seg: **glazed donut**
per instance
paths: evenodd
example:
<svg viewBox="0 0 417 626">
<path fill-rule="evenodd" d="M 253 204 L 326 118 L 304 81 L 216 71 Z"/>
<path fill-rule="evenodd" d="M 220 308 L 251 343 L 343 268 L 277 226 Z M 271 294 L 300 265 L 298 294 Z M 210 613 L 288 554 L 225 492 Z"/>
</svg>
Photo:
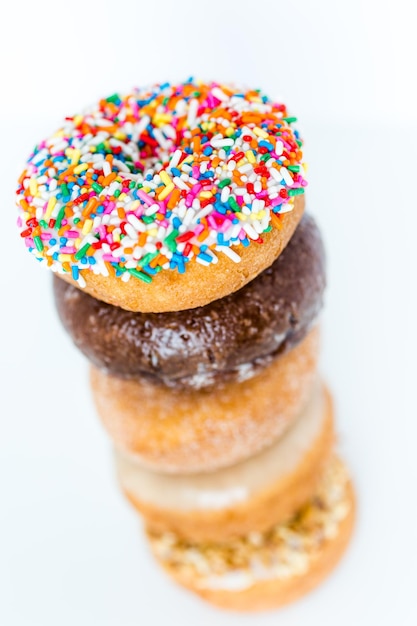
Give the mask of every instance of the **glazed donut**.
<svg viewBox="0 0 417 626">
<path fill-rule="evenodd" d="M 123 492 L 144 517 L 147 527 L 156 532 L 172 532 L 185 540 L 201 542 L 210 541 L 225 542 L 251 532 L 265 532 L 274 524 L 287 521 L 308 499 L 312 498 L 332 449 L 334 437 L 333 426 L 333 408 L 329 392 L 319 383 L 315 387 L 307 405 L 281 439 L 258 454 L 233 466 L 209 473 L 175 476 L 149 471 L 142 467 L 131 454 L 115 450 L 115 457 L 117 475 Z"/>
<path fill-rule="evenodd" d="M 318 351 L 318 329 L 313 329 L 301 343 L 287 353 L 278 357 L 259 374 L 247 381 L 226 383 L 219 391 L 178 391 L 144 381 L 118 379 L 92 367 L 91 372 L 91 386 L 97 411 L 115 446 L 136 455 L 138 461 L 144 466 L 159 472 L 178 473 L 206 472 L 235 463 L 248 457 L 269 445 L 287 429 L 307 402 L 317 375 L 316 370 Z"/>
<path fill-rule="evenodd" d="M 320 234 L 312 218 L 305 215 L 284 251 L 272 265 L 239 291 L 202 307 L 185 311 L 154 314 L 129 312 L 97 300 L 59 279 L 54 278 L 54 296 L 60 319 L 78 347 L 94 365 L 118 377 L 130 378 L 147 377 L 152 381 L 177 389 L 217 387 L 231 381 L 249 379 L 275 358 L 298 344 L 306 336 L 321 309 L 325 284 L 324 253 Z"/>
<path fill-rule="evenodd" d="M 126 96 L 112 95 L 79 115 L 68 117 L 60 130 L 37 146 L 19 180 L 17 199 L 19 210 L 18 226 L 28 248 L 40 262 L 100 300 L 133 311 L 152 312 L 173 311 L 203 306 L 239 289 L 270 265 L 285 247 L 303 214 L 305 186 L 301 142 L 284 105 L 272 101 L 259 91 L 190 81 L 176 85 L 163 84 L 135 90 Z"/>
<path fill-rule="evenodd" d="M 294 601 L 318 586 L 337 564 L 349 543 L 355 519 L 355 495 L 347 470 L 338 458 L 332 457 L 328 462 L 314 495 L 292 518 L 275 525 L 271 519 L 271 527 L 264 533 L 253 532 L 228 542 L 195 542 L 184 540 L 173 533 L 159 533 L 153 530 L 147 531 L 151 549 L 158 561 L 175 581 L 217 606 L 238 611 L 249 611 L 273 609 Z"/>
</svg>

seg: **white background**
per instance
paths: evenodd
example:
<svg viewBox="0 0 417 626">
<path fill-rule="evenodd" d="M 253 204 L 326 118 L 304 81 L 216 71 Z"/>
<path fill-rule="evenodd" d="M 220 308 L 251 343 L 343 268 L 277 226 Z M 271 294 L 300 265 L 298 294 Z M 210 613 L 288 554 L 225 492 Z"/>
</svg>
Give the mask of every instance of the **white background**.
<svg viewBox="0 0 417 626">
<path fill-rule="evenodd" d="M 0 623 L 5 626 L 114 626 L 184 624 L 204 626 L 281 624 L 285 626 L 369 624 L 411 626 L 417 624 L 416 566 L 417 549 L 416 458 L 417 420 L 415 351 L 417 347 L 416 256 L 417 223 L 416 182 L 417 117 L 415 7 L 414 1 L 270 1 L 142 2 L 42 1 L 3 5 L 0 26 L 0 172 L 2 188 L 1 282 L 0 561 Z M 333 576 L 316 592 L 285 610 L 260 616 L 242 616 L 218 612 L 169 582 L 150 559 L 136 518 L 117 491 L 111 465 L 111 447 L 94 414 L 88 390 L 86 362 L 64 334 L 54 313 L 49 277 L 24 250 L 15 229 L 14 187 L 19 171 L 34 144 L 56 128 L 64 114 L 71 114 L 99 97 L 151 81 L 183 79 L 191 74 L 260 86 L 272 96 L 282 96 L 299 118 L 311 168 L 308 204 L 322 228 L 328 253 L 329 284 L 323 326 L 324 347 L 321 368 L 337 399 L 340 446 L 353 472 L 359 499 L 358 527 L 350 550 Z"/>
</svg>

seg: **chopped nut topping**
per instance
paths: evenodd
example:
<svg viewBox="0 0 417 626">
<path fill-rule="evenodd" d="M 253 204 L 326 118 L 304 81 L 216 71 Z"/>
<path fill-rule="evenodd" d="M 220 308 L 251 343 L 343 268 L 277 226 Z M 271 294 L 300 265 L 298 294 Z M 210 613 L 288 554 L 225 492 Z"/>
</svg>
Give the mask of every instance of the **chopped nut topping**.
<svg viewBox="0 0 417 626">
<path fill-rule="evenodd" d="M 203 543 L 199 544 L 185 541 L 172 534 L 160 534 L 149 531 L 148 535 L 155 555 L 167 567 L 199 587 L 217 586 L 221 577 L 233 575 L 242 587 L 249 586 L 257 580 L 264 578 L 279 578 L 283 579 L 302 574 L 308 570 L 310 562 L 318 555 L 324 543 L 332 539 L 337 535 L 339 526 L 350 510 L 348 491 L 349 478 L 346 469 L 340 460 L 334 457 L 327 465 L 315 495 L 300 511 L 285 523 L 280 523 L 264 533 L 254 532 L 235 540 L 225 543 Z"/>
</svg>

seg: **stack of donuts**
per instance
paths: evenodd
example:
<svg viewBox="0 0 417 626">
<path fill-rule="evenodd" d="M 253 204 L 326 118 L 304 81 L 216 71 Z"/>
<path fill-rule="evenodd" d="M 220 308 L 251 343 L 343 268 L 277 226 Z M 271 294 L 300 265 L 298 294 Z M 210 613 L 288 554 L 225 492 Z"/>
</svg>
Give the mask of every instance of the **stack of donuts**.
<svg viewBox="0 0 417 626">
<path fill-rule="evenodd" d="M 319 231 L 312 217 L 304 213 L 306 183 L 301 140 L 284 105 L 270 100 L 261 91 L 190 80 L 179 84 L 159 84 L 106 98 L 77 116 L 67 117 L 61 130 L 36 146 L 18 183 L 19 230 L 27 248 L 42 265 L 54 270 L 54 296 L 60 319 L 75 343 L 91 362 L 91 387 L 97 411 L 113 443 L 117 476 L 124 494 L 143 517 L 150 546 L 157 559 L 177 581 L 218 606 L 243 610 L 271 608 L 292 601 L 318 584 L 337 562 L 349 540 L 354 518 L 354 496 L 346 469 L 334 452 L 334 421 L 331 395 L 318 374 L 319 320 L 325 284 L 324 251 Z"/>
</svg>

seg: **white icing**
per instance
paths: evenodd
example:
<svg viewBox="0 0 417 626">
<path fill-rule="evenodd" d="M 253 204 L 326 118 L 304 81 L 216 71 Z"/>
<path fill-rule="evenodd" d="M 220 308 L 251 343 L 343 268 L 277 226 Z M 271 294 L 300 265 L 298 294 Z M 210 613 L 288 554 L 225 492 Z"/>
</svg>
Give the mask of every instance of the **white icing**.
<svg viewBox="0 0 417 626">
<path fill-rule="evenodd" d="M 211 576 L 199 582 L 199 588 L 206 588 L 214 590 L 240 591 L 249 587 L 253 584 L 253 578 L 250 572 L 242 570 L 235 570 L 220 576 Z"/>
<path fill-rule="evenodd" d="M 258 582 L 275 579 L 284 580 L 292 577 L 295 575 L 302 575 L 308 570 L 309 564 L 309 558 L 306 552 L 294 553 L 291 554 L 291 563 L 277 562 L 268 566 L 263 563 L 258 559 L 253 559 L 248 570 L 233 570 L 221 575 L 213 575 L 198 579 L 198 587 L 205 588 L 215 590 L 240 591 L 248 588 Z"/>
</svg>

